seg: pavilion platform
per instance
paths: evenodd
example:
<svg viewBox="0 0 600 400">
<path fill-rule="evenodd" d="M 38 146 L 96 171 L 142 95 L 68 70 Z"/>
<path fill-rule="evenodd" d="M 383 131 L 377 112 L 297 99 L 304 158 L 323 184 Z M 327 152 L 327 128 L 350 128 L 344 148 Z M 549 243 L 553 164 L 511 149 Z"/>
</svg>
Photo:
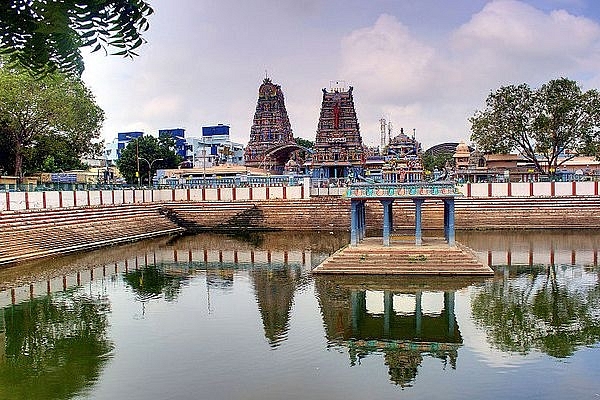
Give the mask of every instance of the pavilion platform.
<svg viewBox="0 0 600 400">
<path fill-rule="evenodd" d="M 384 245 L 381 237 L 368 237 L 363 239 L 355 245 L 349 245 L 339 250 L 313 269 L 312 273 L 319 274 L 388 275 L 416 275 L 439 276 L 492 276 L 495 272 L 479 260 L 473 250 L 457 242 L 450 244 L 443 238 L 423 238 L 420 245 L 416 245 L 413 237 L 391 235 L 389 245 Z"/>
</svg>

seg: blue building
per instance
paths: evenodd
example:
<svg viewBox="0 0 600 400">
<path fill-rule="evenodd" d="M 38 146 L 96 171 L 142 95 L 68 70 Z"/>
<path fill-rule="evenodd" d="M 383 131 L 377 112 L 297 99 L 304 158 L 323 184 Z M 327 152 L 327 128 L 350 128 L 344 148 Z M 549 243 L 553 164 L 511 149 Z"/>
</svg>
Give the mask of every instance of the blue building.
<svg viewBox="0 0 600 400">
<path fill-rule="evenodd" d="M 183 158 L 187 157 L 186 156 L 186 146 L 185 133 L 185 129 L 181 128 L 175 128 L 173 129 L 165 129 L 159 130 L 159 137 L 170 137 L 174 139 L 176 148 L 176 153 Z"/>
<path fill-rule="evenodd" d="M 123 150 L 131 140 L 133 140 L 141 137 L 145 134 L 142 132 L 120 132 L 122 133 L 118 133 L 117 142 L 117 159 L 119 158 Z"/>
</svg>

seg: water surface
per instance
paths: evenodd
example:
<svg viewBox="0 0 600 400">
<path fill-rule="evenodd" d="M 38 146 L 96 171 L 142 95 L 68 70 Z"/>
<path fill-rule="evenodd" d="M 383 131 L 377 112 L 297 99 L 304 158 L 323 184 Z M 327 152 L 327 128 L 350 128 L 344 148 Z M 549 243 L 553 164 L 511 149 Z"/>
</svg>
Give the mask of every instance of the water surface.
<svg viewBox="0 0 600 400">
<path fill-rule="evenodd" d="M 600 234 L 590 231 L 542 233 L 541 232 L 460 232 L 456 238 L 474 249 L 484 262 L 490 262 L 497 274 L 491 279 L 407 278 L 370 279 L 311 276 L 310 269 L 349 240 L 347 235 L 277 233 L 239 237 L 209 234 L 151 241 L 22 265 L 0 271 L 3 290 L 0 294 L 0 399 L 418 399 L 447 398 L 587 399 L 600 397 L 600 273 L 597 256 Z"/>
</svg>

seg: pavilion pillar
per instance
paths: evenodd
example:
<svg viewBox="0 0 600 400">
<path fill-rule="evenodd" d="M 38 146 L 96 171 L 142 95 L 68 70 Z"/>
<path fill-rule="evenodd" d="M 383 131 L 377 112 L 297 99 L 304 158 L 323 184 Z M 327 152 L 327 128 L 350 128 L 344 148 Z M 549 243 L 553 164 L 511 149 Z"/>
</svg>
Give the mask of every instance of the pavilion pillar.
<svg viewBox="0 0 600 400">
<path fill-rule="evenodd" d="M 361 241 L 365 238 L 366 234 L 366 211 L 365 202 L 366 201 L 363 200 L 359 201 L 358 209 L 359 219 L 359 241 Z"/>
<path fill-rule="evenodd" d="M 422 205 L 425 199 L 419 198 L 415 198 L 413 201 L 415 205 L 415 244 L 418 246 L 422 245 Z"/>
<path fill-rule="evenodd" d="M 351 200 L 351 241 L 350 246 L 357 246 L 359 240 L 359 207 L 360 201 L 355 200 Z"/>
<path fill-rule="evenodd" d="M 444 225 L 445 237 L 447 241 L 450 246 L 455 246 L 455 208 L 454 197 L 449 199 L 444 199 L 444 209 L 445 221 Z"/>
<path fill-rule="evenodd" d="M 390 246 L 390 235 L 392 228 L 392 222 L 393 218 L 392 213 L 392 207 L 393 199 L 387 199 L 385 200 L 380 200 L 382 204 L 383 208 L 383 246 Z"/>
</svg>

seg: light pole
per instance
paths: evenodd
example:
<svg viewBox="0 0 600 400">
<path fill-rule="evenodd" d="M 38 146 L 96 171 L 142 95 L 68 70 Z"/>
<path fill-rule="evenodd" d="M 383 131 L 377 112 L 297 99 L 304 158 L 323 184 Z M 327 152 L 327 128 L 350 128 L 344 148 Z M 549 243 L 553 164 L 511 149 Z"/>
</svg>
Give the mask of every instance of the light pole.
<svg viewBox="0 0 600 400">
<path fill-rule="evenodd" d="M 141 160 L 145 161 L 148 165 L 149 170 L 148 173 L 148 184 L 150 185 L 152 166 L 155 162 L 161 161 L 165 160 L 162 158 L 158 158 L 151 161 L 153 162 L 151 162 L 146 159 L 142 157 L 138 157 L 138 164 L 140 159 Z"/>
</svg>

